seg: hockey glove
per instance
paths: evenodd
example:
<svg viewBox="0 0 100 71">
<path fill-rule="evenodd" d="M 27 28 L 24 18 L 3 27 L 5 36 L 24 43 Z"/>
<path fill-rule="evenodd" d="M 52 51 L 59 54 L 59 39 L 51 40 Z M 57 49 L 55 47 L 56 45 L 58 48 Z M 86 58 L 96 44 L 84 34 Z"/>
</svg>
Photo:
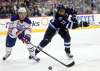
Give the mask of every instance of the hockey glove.
<svg viewBox="0 0 100 71">
<path fill-rule="evenodd" d="M 80 22 L 79 26 L 82 27 L 87 27 L 91 24 L 88 22 Z"/>
<path fill-rule="evenodd" d="M 22 40 L 24 44 L 25 42 L 26 44 L 30 43 L 31 37 L 32 36 L 28 34 L 24 36 Z"/>
<path fill-rule="evenodd" d="M 72 16 L 74 17 L 71 17 L 71 23 L 73 23 L 72 28 L 73 29 L 75 29 L 79 27 L 78 21 L 77 21 L 76 17 Z"/>
</svg>

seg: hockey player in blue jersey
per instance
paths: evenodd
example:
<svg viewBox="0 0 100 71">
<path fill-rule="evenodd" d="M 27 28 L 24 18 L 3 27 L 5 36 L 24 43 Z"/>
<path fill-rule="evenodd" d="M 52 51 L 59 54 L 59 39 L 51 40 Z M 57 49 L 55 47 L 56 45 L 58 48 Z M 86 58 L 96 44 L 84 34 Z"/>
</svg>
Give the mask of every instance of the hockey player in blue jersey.
<svg viewBox="0 0 100 71">
<path fill-rule="evenodd" d="M 68 28 L 69 30 L 69 28 L 74 29 L 79 27 L 78 22 L 76 19 L 76 14 L 78 13 L 74 10 L 70 8 L 66 8 L 62 5 L 60 5 L 57 7 L 57 11 L 53 19 L 51 20 L 50 21 L 49 25 L 46 31 L 43 39 L 37 47 L 38 48 L 42 49 L 43 48 L 50 42 L 51 42 L 51 40 L 54 36 L 56 33 L 57 31 L 58 33 L 62 38 L 64 40 L 64 44 L 66 55 L 67 53 L 68 58 L 72 59 L 73 58 L 73 54 L 72 56 L 70 49 L 71 43 L 71 37 L 70 36 Z M 41 51 L 37 49 L 36 49 L 35 51 L 35 55 L 36 55 Z M 73 16 L 71 17 L 71 21 L 68 20 L 69 16 L 69 15 Z"/>
<path fill-rule="evenodd" d="M 40 60 L 36 57 L 35 57 L 34 53 L 34 49 L 30 43 L 29 43 L 31 40 L 31 21 L 27 16 L 27 11 L 25 7 L 20 7 L 18 10 L 18 15 L 12 16 L 11 19 L 11 23 L 9 25 L 8 31 L 6 39 L 6 53 L 4 57 L 3 56 L 3 60 L 5 60 L 10 56 L 12 51 L 12 47 L 15 46 L 16 40 L 17 38 L 21 40 L 21 41 L 27 45 L 27 48 L 29 52 L 29 56 L 30 56 L 35 60 Z"/>
</svg>

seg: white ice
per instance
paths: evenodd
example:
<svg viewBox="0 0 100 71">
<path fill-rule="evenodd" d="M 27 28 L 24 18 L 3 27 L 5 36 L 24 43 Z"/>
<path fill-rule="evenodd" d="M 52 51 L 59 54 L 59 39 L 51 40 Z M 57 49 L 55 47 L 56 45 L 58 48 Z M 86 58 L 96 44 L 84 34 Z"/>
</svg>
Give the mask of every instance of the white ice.
<svg viewBox="0 0 100 71">
<path fill-rule="evenodd" d="M 2 61 L 2 57 L 4 56 L 5 52 L 5 36 L 0 36 L 0 71 L 49 71 L 48 68 L 48 66 L 52 66 L 53 67 L 52 71 L 100 71 L 100 29 L 83 29 L 81 30 L 70 30 L 70 33 L 72 41 L 71 44 L 72 42 L 71 49 L 73 56 L 74 54 L 74 59 L 76 63 L 75 66 L 74 66 L 70 68 L 65 67 L 59 63 L 49 57 L 41 52 L 38 56 L 38 57 L 42 60 L 38 63 L 33 60 L 29 60 L 28 57 L 28 52 L 26 46 L 19 40 L 18 39 L 15 47 L 13 47 L 12 55 L 6 60 L 8 61 Z M 59 35 L 55 35 L 51 42 L 52 43 L 50 43 L 44 48 L 44 52 L 45 51 L 62 61 L 67 64 L 67 59 L 66 55 L 64 51 L 63 40 Z M 32 43 L 36 45 L 38 45 L 41 40 L 42 40 L 44 33 L 32 33 Z"/>
</svg>

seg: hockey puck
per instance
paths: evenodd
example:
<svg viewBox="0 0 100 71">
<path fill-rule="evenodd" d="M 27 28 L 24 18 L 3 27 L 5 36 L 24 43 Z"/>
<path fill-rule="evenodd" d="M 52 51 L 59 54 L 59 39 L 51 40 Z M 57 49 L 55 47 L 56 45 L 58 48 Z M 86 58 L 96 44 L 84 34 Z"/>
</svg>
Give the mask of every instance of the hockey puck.
<svg viewBox="0 0 100 71">
<path fill-rule="evenodd" d="M 5 59 L 7 58 L 3 57 L 3 61 L 7 60 Z"/>
<path fill-rule="evenodd" d="M 51 70 L 52 70 L 52 66 L 49 66 L 48 69 Z"/>
</svg>

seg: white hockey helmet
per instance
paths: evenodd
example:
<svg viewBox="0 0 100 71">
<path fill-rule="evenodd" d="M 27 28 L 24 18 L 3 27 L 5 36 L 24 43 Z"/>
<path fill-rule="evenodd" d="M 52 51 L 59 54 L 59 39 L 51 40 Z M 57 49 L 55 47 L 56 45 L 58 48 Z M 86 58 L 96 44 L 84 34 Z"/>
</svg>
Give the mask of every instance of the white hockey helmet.
<svg viewBox="0 0 100 71">
<path fill-rule="evenodd" d="M 18 10 L 18 12 L 27 12 L 26 8 L 24 7 L 20 7 Z"/>
</svg>

